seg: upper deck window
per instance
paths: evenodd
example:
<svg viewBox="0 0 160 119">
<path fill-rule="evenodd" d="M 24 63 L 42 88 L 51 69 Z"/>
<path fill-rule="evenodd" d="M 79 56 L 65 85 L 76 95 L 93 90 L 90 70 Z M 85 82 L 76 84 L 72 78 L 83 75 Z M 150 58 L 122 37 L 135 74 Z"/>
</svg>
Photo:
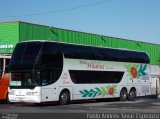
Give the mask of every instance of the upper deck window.
<svg viewBox="0 0 160 119">
<path fill-rule="evenodd" d="M 26 43 L 21 43 L 17 45 L 13 53 L 13 55 L 10 63 L 12 64 L 10 65 L 16 65 L 25 64 L 23 65 L 31 64 L 35 63 L 37 57 L 38 57 L 40 50 L 42 46 L 42 43 L 40 42 L 24 42 Z"/>
</svg>

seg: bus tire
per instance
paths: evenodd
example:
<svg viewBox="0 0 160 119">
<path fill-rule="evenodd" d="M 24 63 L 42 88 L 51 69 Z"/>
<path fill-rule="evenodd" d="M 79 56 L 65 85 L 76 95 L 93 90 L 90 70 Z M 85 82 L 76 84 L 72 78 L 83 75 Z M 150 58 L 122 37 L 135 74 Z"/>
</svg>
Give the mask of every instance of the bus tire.
<svg viewBox="0 0 160 119">
<path fill-rule="evenodd" d="M 65 105 L 69 103 L 70 101 L 70 95 L 69 91 L 65 90 L 61 92 L 59 98 L 59 104 L 61 105 Z"/>
<path fill-rule="evenodd" d="M 131 101 L 135 101 L 136 97 L 136 89 L 131 89 L 128 96 L 128 100 Z"/>
<path fill-rule="evenodd" d="M 127 99 L 127 90 L 128 89 L 124 88 L 120 91 L 120 101 L 126 101 Z"/>
</svg>

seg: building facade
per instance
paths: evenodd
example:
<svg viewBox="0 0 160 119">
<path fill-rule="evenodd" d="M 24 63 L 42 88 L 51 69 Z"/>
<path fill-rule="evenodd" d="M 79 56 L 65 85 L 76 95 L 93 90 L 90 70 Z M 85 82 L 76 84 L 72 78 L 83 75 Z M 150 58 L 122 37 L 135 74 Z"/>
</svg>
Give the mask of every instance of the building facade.
<svg viewBox="0 0 160 119">
<path fill-rule="evenodd" d="M 137 41 L 130 40 L 119 38 L 112 37 L 95 34 L 88 33 L 70 30 L 58 28 L 50 26 L 47 26 L 35 24 L 24 22 L 19 21 L 15 21 L 13 22 L 4 22 L 0 23 L 0 54 L 11 54 L 16 44 L 19 42 L 30 40 L 47 40 L 63 42 L 87 45 L 105 47 L 114 48 L 126 49 L 147 52 L 150 58 L 151 62 L 151 64 L 155 65 L 159 65 L 160 63 L 160 46 L 159 44 L 155 44 Z"/>
</svg>

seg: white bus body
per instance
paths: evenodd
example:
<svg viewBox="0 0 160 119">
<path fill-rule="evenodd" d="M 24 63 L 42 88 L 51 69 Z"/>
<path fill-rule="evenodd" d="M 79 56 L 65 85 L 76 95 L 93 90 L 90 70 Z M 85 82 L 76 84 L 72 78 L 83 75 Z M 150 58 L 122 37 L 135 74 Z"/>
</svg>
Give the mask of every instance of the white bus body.
<svg viewBox="0 0 160 119">
<path fill-rule="evenodd" d="M 58 80 L 54 83 L 49 85 L 45 85 L 45 81 L 41 84 L 45 86 L 37 86 L 35 88 L 31 89 L 23 89 L 11 88 L 9 92 L 9 98 L 10 102 L 24 102 L 37 103 L 46 102 L 59 101 L 62 96 L 64 99 L 69 97 L 69 100 L 77 100 L 92 99 L 113 98 L 117 98 L 122 96 L 120 95 L 126 96 L 124 100 L 129 96 L 134 94 L 130 93 L 135 93 L 133 98 L 135 98 L 134 96 L 143 96 L 150 95 L 151 93 L 151 89 L 150 85 L 151 79 L 149 74 L 150 74 L 150 64 L 140 63 L 121 62 L 109 61 L 90 60 L 82 59 L 75 59 L 67 58 L 63 57 L 63 69 L 61 75 Z M 79 75 L 81 75 L 79 80 L 83 80 L 83 79 L 85 72 L 91 73 L 96 77 L 100 79 L 98 75 L 102 74 L 103 75 L 104 75 L 103 79 L 112 80 L 107 83 L 90 83 L 92 84 L 87 83 L 83 83 L 74 81 L 74 74 L 76 78 Z M 105 72 L 111 72 L 118 77 L 123 77 L 120 79 L 109 79 L 106 75 L 105 77 Z M 17 85 L 15 86 L 21 85 L 21 81 L 11 81 L 12 86 Z M 121 90 L 127 90 L 126 94 Z M 108 74 L 108 77 L 117 77 L 115 76 L 109 76 Z M 114 83 L 118 81 L 115 80 L 119 80 L 118 83 Z M 63 93 L 63 92 L 69 92 L 64 94 Z M 12 75 L 11 78 L 12 80 Z"/>
<path fill-rule="evenodd" d="M 139 69 L 140 65 L 144 66 L 146 64 L 140 64 L 120 63 L 111 62 L 99 61 L 79 60 L 69 59 L 65 59 L 64 62 L 64 66 L 63 71 L 61 76 L 56 83 L 46 86 L 41 87 L 37 87 L 34 89 L 11 89 L 10 92 L 9 98 L 11 102 L 31 102 L 35 103 L 42 102 L 55 101 L 59 101 L 59 96 L 63 89 L 68 89 L 71 95 L 71 100 L 91 99 L 102 98 L 109 98 L 118 97 L 120 96 L 120 92 L 122 88 L 126 88 L 127 90 L 128 95 L 131 89 L 131 88 L 135 88 L 137 92 L 137 96 L 141 96 L 150 95 L 150 79 L 149 75 L 142 76 L 138 79 L 139 78 L 132 79 L 132 77 L 130 73 L 127 68 L 132 68 L 132 66 L 137 65 Z M 68 71 L 71 70 L 81 70 L 102 71 L 123 71 L 125 72 L 121 81 L 117 84 L 112 83 L 106 84 L 74 84 L 71 79 L 69 72 Z M 95 91 L 92 96 L 87 96 L 83 97 L 82 93 L 79 92 L 84 90 L 86 90 L 90 93 L 92 93 L 91 90 Z M 114 88 L 113 94 L 109 94 L 109 90 L 110 88 Z M 149 65 L 147 65 L 147 67 L 145 71 L 148 75 L 149 73 Z M 102 92 L 102 94 L 100 95 L 96 88 L 99 88 Z M 93 96 L 96 92 L 97 91 L 97 94 L 94 98 Z"/>
</svg>

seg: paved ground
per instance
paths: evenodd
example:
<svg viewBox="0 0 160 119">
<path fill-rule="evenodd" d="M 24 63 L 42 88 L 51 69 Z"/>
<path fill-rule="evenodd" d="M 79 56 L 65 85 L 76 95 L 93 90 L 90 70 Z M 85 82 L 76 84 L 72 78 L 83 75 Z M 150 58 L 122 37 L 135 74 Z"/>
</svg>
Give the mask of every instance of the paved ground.
<svg viewBox="0 0 160 119">
<path fill-rule="evenodd" d="M 102 100 L 100 101 L 80 102 L 73 102 L 72 104 L 66 105 L 49 104 L 38 106 L 39 105 L 29 104 L 0 104 L 0 119 L 30 119 L 55 119 L 59 118 L 59 119 L 63 118 L 72 119 L 88 119 L 101 119 L 99 118 L 107 119 L 111 118 L 112 119 L 117 118 L 130 119 L 128 118 L 135 119 L 146 119 L 150 118 L 155 119 L 155 118 L 160 119 L 160 99 L 144 98 L 140 98 L 133 102 L 131 101 L 124 101 L 126 102 L 118 101 L 112 101 L 108 100 L 106 101 Z"/>
</svg>

